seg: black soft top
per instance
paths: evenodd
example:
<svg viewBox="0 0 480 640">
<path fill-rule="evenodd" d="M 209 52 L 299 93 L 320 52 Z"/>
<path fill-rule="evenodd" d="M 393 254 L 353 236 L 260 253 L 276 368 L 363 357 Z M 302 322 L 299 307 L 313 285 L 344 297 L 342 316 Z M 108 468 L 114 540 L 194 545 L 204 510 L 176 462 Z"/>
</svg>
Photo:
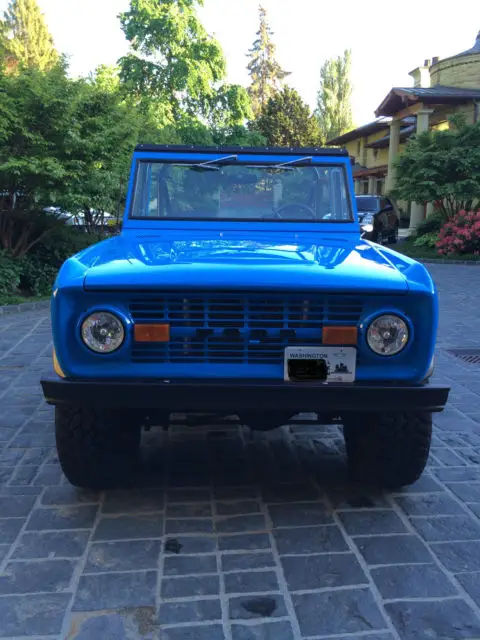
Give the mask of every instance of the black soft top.
<svg viewBox="0 0 480 640">
<path fill-rule="evenodd" d="M 135 151 L 152 152 L 175 152 L 206 153 L 210 152 L 215 153 L 243 153 L 263 155 L 300 155 L 323 156 L 348 156 L 348 150 L 341 148 L 337 148 L 305 147 L 301 148 L 283 147 L 253 147 L 231 146 L 206 146 L 184 145 L 163 145 L 141 144 L 136 146 Z"/>
</svg>

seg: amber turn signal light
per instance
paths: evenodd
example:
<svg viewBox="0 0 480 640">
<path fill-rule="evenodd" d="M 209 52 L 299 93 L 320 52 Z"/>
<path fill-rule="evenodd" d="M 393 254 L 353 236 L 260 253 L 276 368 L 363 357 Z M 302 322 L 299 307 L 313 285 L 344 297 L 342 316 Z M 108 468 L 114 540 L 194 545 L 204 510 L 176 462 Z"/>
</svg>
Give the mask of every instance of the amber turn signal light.
<svg viewBox="0 0 480 640">
<path fill-rule="evenodd" d="M 136 342 L 168 342 L 170 339 L 170 326 L 167 324 L 138 324 L 134 326 L 134 337 Z"/>
<path fill-rule="evenodd" d="M 357 343 L 357 327 L 324 327 L 322 333 L 322 340 L 323 344 L 348 345 L 352 345 Z"/>
</svg>

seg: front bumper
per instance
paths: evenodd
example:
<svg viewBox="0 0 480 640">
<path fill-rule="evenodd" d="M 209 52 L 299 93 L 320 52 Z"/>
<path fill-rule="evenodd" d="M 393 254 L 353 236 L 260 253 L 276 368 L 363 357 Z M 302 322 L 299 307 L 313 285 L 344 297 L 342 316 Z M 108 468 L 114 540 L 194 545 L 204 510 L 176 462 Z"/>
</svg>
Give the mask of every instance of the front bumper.
<svg viewBox="0 0 480 640">
<path fill-rule="evenodd" d="M 341 415 L 348 413 L 387 411 L 392 412 L 413 411 L 437 412 L 442 411 L 447 401 L 449 392 L 449 387 L 427 385 L 405 386 L 390 384 L 374 384 L 358 383 L 348 384 L 314 383 L 291 383 L 274 380 L 253 380 L 235 379 L 204 381 L 196 379 L 150 380 L 72 380 L 49 377 L 41 380 L 44 395 L 48 403 L 56 405 L 95 406 L 116 409 L 154 410 L 159 409 L 170 412 L 220 412 L 257 411 L 314 412 Z"/>
</svg>

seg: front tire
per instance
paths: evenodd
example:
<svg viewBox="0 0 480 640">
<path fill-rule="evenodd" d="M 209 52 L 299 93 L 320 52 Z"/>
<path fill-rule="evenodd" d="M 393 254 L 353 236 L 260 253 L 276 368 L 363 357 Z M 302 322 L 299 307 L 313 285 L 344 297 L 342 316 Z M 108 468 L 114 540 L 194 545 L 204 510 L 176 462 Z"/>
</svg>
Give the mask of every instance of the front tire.
<svg viewBox="0 0 480 640">
<path fill-rule="evenodd" d="M 428 458 L 432 433 L 432 413 L 410 412 L 396 413 L 362 414 L 344 420 L 344 432 L 349 468 L 352 479 L 366 482 L 391 489 L 411 484 L 418 480 L 425 468 Z"/>
<path fill-rule="evenodd" d="M 113 488 L 132 475 L 137 462 L 141 436 L 141 426 L 128 414 L 88 407 L 58 406 L 55 409 L 55 425 L 57 452 L 62 470 L 70 483 L 78 487 L 92 489 L 102 489 Z"/>
</svg>

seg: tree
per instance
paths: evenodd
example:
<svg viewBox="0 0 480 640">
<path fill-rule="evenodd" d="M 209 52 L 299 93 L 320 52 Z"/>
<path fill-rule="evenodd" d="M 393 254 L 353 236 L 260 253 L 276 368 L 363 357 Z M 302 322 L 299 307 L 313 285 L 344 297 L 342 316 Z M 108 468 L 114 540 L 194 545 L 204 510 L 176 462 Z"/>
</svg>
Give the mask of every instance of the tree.
<svg viewBox="0 0 480 640">
<path fill-rule="evenodd" d="M 317 94 L 317 105 L 316 114 L 319 124 L 323 143 L 344 133 L 353 127 L 351 103 L 352 88 L 350 76 L 351 72 L 351 50 L 346 50 L 343 55 L 326 61 L 323 65 L 320 72 L 320 88 Z"/>
<path fill-rule="evenodd" d="M 54 46 L 53 40 L 36 0 L 10 0 L 10 3 L 4 15 L 4 20 L 0 26 L 0 33 L 6 66 L 10 71 L 14 71 L 20 66 L 27 68 L 34 68 L 44 71 L 52 68 L 59 62 L 59 55 Z"/>
<path fill-rule="evenodd" d="M 432 130 L 416 136 L 409 141 L 405 150 L 399 157 L 396 163 L 396 186 L 392 193 L 395 197 L 408 201 L 423 203 L 433 202 L 440 213 L 446 218 L 452 218 L 461 210 L 474 210 L 480 206 L 480 122 L 468 126 L 463 118 L 456 116 L 450 119 L 450 128 L 442 131 Z"/>
<path fill-rule="evenodd" d="M 253 111 L 256 117 L 272 96 L 281 89 L 283 80 L 291 73 L 282 69 L 275 57 L 276 52 L 276 48 L 272 40 L 273 33 L 268 23 L 266 10 L 260 5 L 259 12 L 260 26 L 255 40 L 252 47 L 247 55 L 251 59 L 247 67 L 251 78 L 251 84 L 248 90 L 252 103 Z"/>
<path fill-rule="evenodd" d="M 283 90 L 274 95 L 263 108 L 259 116 L 252 126 L 265 137 L 269 145 L 298 147 L 305 146 L 315 146 L 319 144 L 320 134 L 317 120 L 310 112 L 308 105 L 303 102 L 298 92 L 286 85 Z"/>
<path fill-rule="evenodd" d="M 161 105 L 164 124 L 173 123 L 185 114 L 208 118 L 214 109 L 226 70 L 226 64 L 220 44 L 208 35 L 197 15 L 197 8 L 203 4 L 203 0 L 131 0 L 130 10 L 120 16 L 123 30 L 131 46 L 131 52 L 121 59 L 121 77 L 128 91 L 135 94 L 144 108 L 154 100 L 156 106 Z"/>
</svg>

